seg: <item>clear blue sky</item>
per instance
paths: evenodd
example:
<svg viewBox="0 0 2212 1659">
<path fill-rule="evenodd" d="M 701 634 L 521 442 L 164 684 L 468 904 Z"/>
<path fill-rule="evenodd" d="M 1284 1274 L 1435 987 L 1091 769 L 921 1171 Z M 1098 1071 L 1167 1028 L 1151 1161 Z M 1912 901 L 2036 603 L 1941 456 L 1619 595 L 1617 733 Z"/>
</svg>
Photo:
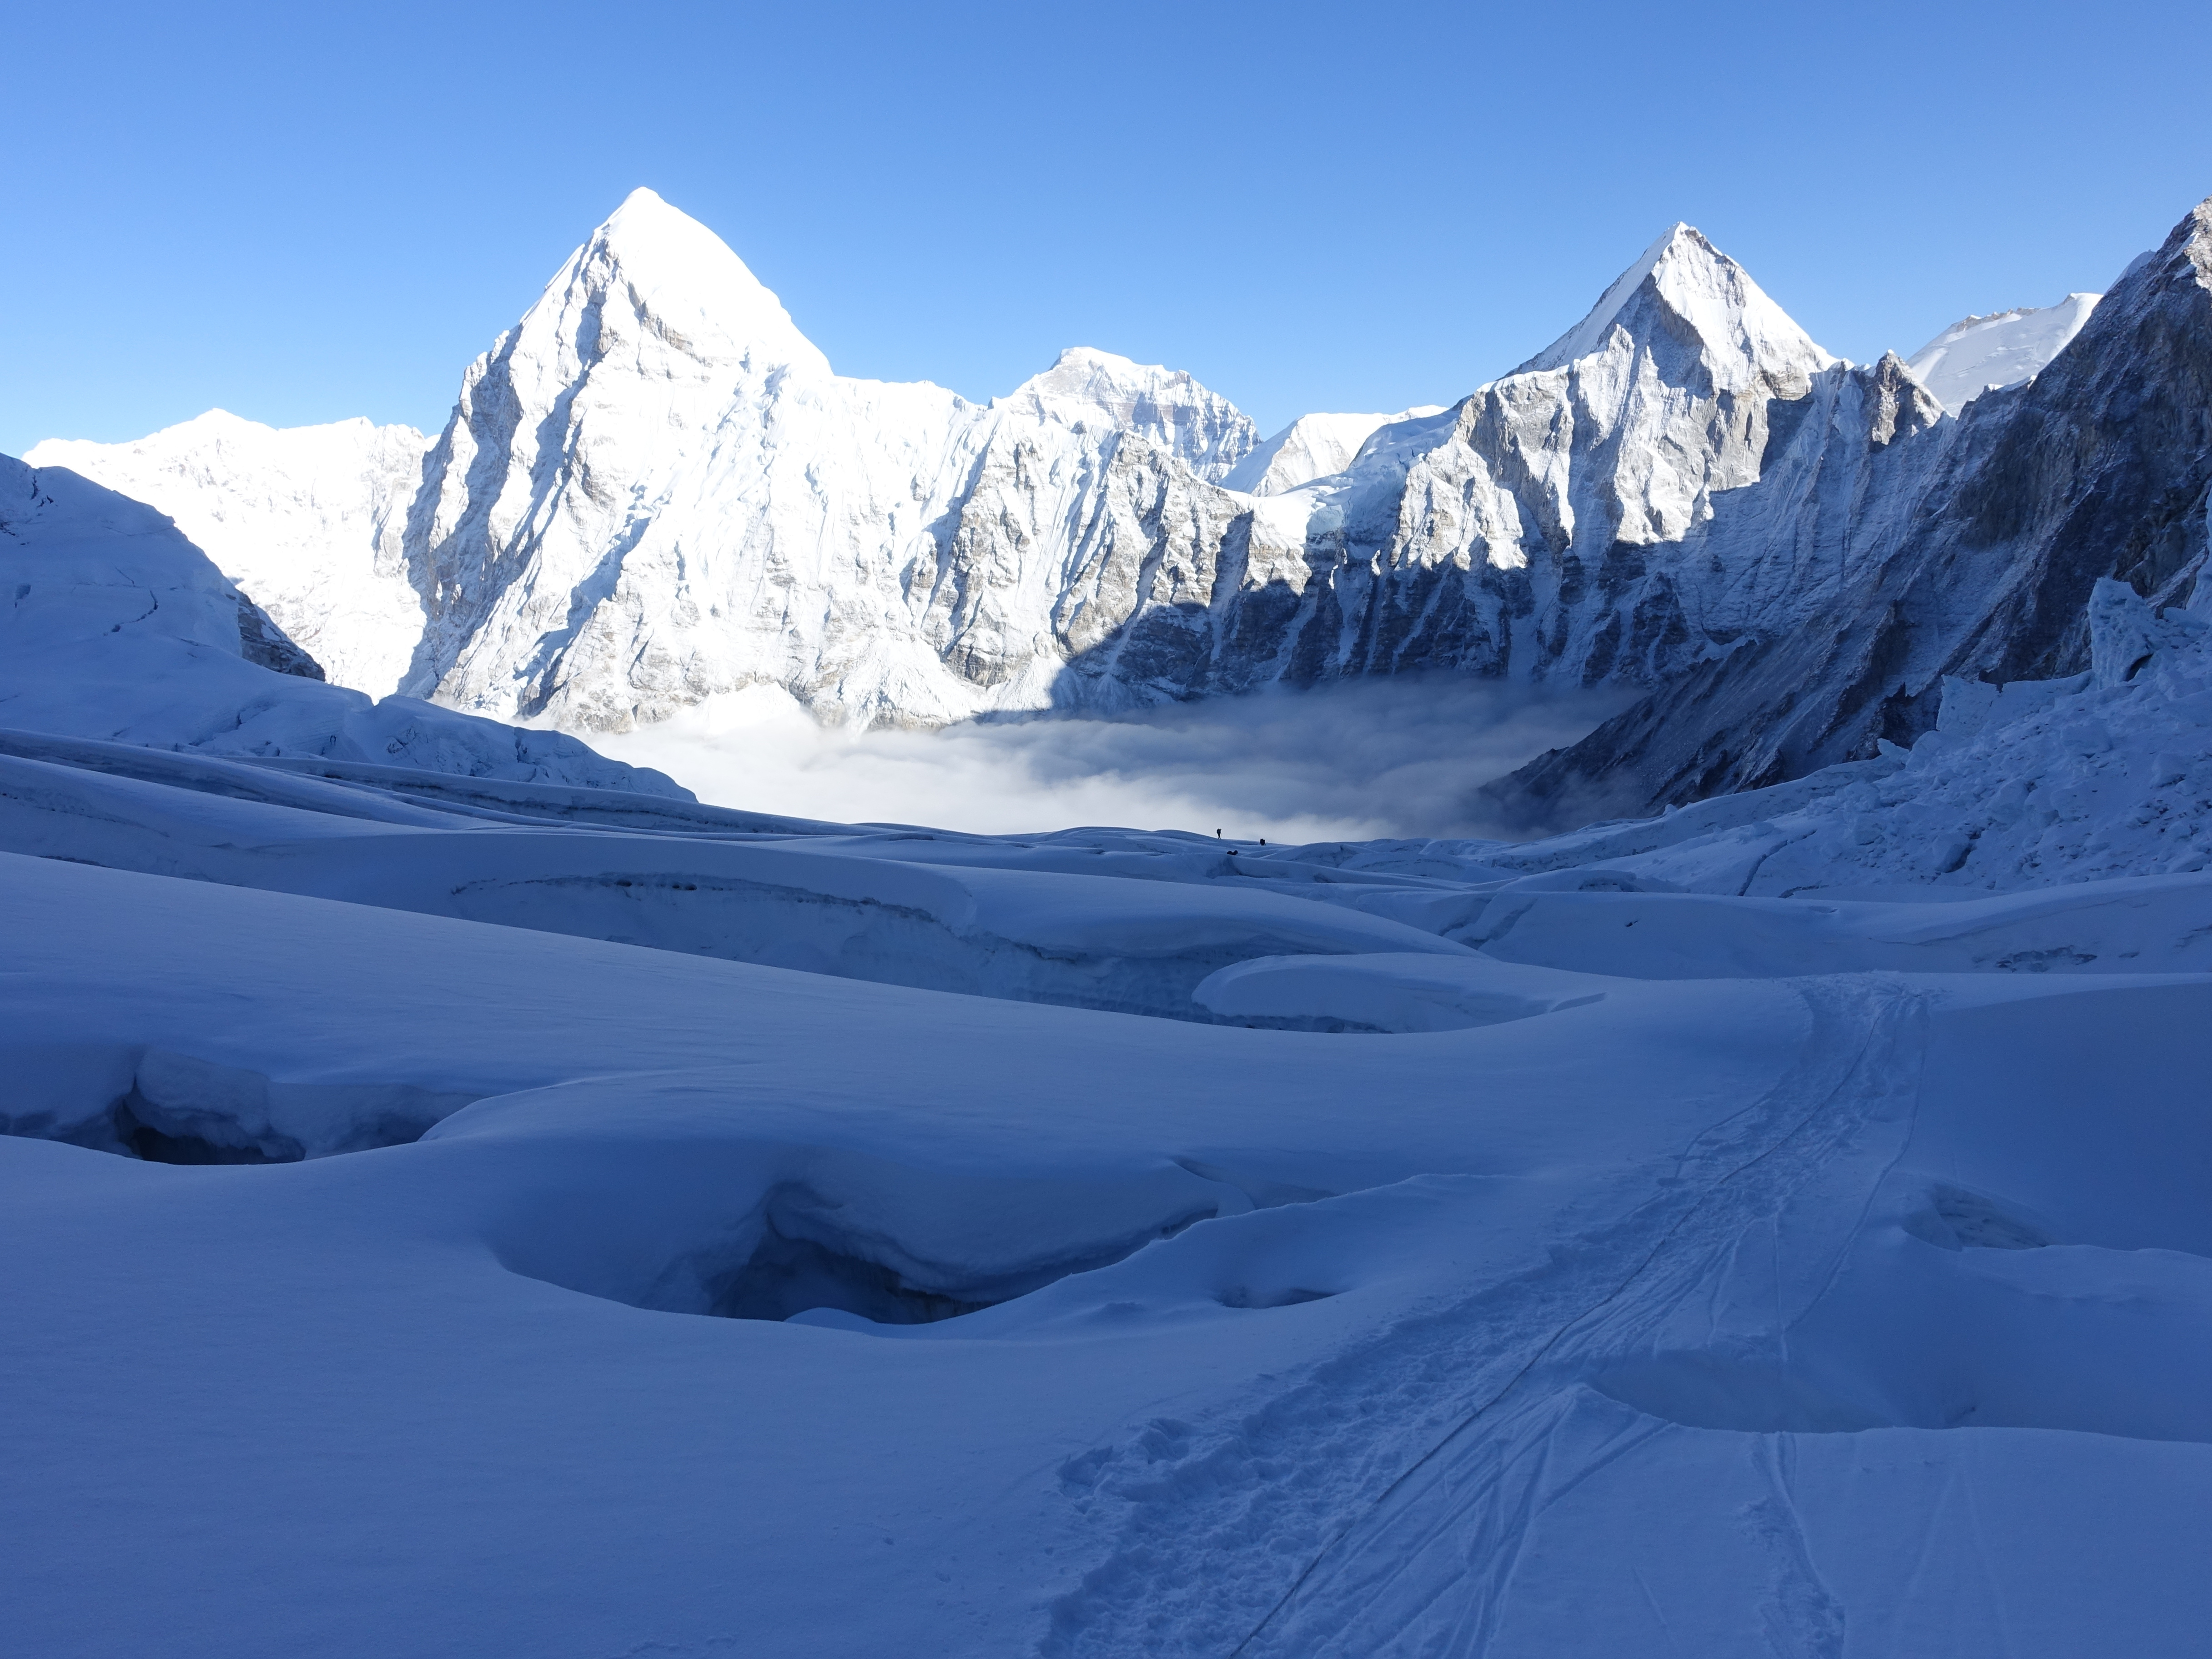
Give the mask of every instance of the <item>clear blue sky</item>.
<svg viewBox="0 0 2212 1659">
<path fill-rule="evenodd" d="M 0 117 L 9 186 L 0 274 L 0 453 L 52 435 L 122 440 L 216 406 L 282 425 L 364 415 L 434 428 L 448 413 L 461 371 L 632 186 L 648 184 L 730 241 L 845 374 L 934 380 L 979 398 L 1002 392 L 1074 343 L 1188 368 L 1272 428 L 1300 411 L 1450 401 L 1563 331 L 1662 226 L 1680 217 L 1702 227 L 1829 349 L 1860 360 L 1917 344 L 1958 316 L 2101 286 L 2212 188 L 2212 132 L 2202 95 L 2212 9 L 2204 5 L 1240 5 L 440 4 L 14 6 Z"/>
</svg>

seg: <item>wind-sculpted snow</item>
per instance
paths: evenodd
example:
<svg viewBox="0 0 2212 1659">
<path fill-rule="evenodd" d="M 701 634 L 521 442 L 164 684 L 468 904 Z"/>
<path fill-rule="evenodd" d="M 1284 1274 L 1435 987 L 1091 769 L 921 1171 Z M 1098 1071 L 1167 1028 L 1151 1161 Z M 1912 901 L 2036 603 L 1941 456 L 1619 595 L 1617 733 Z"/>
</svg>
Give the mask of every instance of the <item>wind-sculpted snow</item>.
<svg viewBox="0 0 2212 1659">
<path fill-rule="evenodd" d="M 580 818 L 555 803 L 483 793 L 465 803 L 398 785 L 392 796 L 331 781 L 156 756 L 146 765 L 117 745 L 72 745 L 0 732 L 0 846 L 20 854 L 334 899 L 884 982 L 1192 1019 L 1212 1017 L 1192 992 L 1214 969 L 1259 957 L 1388 951 L 1467 956 L 1468 949 L 1428 931 L 1414 884 L 1353 878 L 1354 895 L 1411 893 L 1410 921 L 1359 904 L 1308 904 L 1270 880 L 1240 878 L 1237 858 L 1195 838 L 1113 836 L 1038 850 L 920 831 L 854 833 L 731 814 L 618 826 Z"/>
<path fill-rule="evenodd" d="M 2193 231 L 2129 277 L 2036 380 L 1948 417 L 1901 362 L 1829 366 L 1692 233 L 1674 232 L 1553 353 L 1449 412 L 1379 428 L 1348 473 L 1260 497 L 1207 483 L 1237 431 L 1182 381 L 1079 357 L 1020 410 L 983 410 L 960 535 L 1054 499 L 1152 500 L 1087 543 L 1085 606 L 1198 582 L 1220 502 L 1253 532 L 1348 503 L 1331 536 L 1412 522 L 1390 479 L 1426 493 L 1422 545 L 1481 546 L 1464 572 L 1577 678 L 1658 670 L 1718 617 L 1764 617 L 1898 567 L 1854 530 L 1974 488 L 2066 408 L 2093 408 L 2060 533 L 2031 513 L 2008 546 L 2027 573 L 1990 650 L 2079 637 L 2078 672 L 1944 683 L 1939 722 L 1765 787 L 1537 840 L 1249 841 L 1106 826 L 1005 837 L 708 807 L 557 737 L 336 687 L 164 518 L 65 471 L 0 462 L 0 575 L 12 583 L 0 730 L 0 1378 L 12 1438 L 0 1518 L 11 1644 L 55 1659 L 687 1655 L 1412 1659 L 1445 1653 L 2194 1659 L 2211 1618 L 2211 1115 L 2200 1108 L 2212 988 L 2212 626 L 2187 607 L 2196 498 L 2112 580 L 2087 546 L 2142 507 L 2109 330 L 2130 329 L 2143 429 L 2182 444 L 2203 253 Z M 491 628 L 442 635 L 483 684 L 616 711 L 641 683 L 583 673 L 642 571 L 692 569 L 693 545 L 606 481 L 665 465 L 667 499 L 716 488 L 696 453 L 615 417 L 650 385 L 672 416 L 751 398 L 723 437 L 799 492 L 827 538 L 780 547 L 795 617 L 820 597 L 800 567 L 856 545 L 799 455 L 867 396 L 938 419 L 951 394 L 837 382 L 719 242 L 649 202 L 592 245 L 497 355 L 441 443 L 444 547 L 497 542 L 520 561 L 443 567 L 431 605 L 532 627 L 556 561 L 635 532 L 563 644 L 503 682 Z M 1056 657 L 981 566 L 938 564 L 914 686 L 1014 685 Z M 1074 609 L 1108 697 L 1205 683 L 1225 661 Z M 897 689 L 829 612 L 801 653 L 853 647 L 851 684 Z M 1828 697 L 1836 661 L 1895 665 L 1848 629 L 1800 690 Z M 1773 652 L 1754 629 L 1701 680 L 1716 698 Z M 1191 598 L 1186 644 L 1237 615 Z"/>
<path fill-rule="evenodd" d="M 1 1509 L 15 1631 L 42 1654 L 577 1653 L 1218 1655 L 1629 1652 L 1907 1651 L 1936 1629 L 1948 1655 L 2188 1654 L 2203 1622 L 2212 1275 L 2196 1033 L 2212 1013 L 2212 878 L 2187 856 L 2212 799 L 2157 781 L 2203 696 L 2212 634 L 2112 584 L 2094 596 L 2088 676 L 1954 699 L 1947 732 L 1785 785 L 1545 841 L 1259 844 L 1102 828 L 1017 839 L 805 822 L 647 796 L 319 757 L 216 756 L 39 732 L 0 734 L 0 1045 L 7 1389 L 20 1449 Z M 2061 808 L 2002 817 L 2011 777 Z M 1936 837 L 1990 814 L 1963 865 Z M 160 1432 L 118 1435 L 154 1395 Z"/>
<path fill-rule="evenodd" d="M 1244 1030 L 961 996 L 252 888 L 0 854 L 10 994 L 0 1018 L 17 1138 L 0 1139 L 8 1389 L 19 1447 L 1 1509 L 19 1638 L 52 1655 L 686 1651 L 774 1654 L 1415 1654 L 1473 1633 L 1488 1652 L 1837 1650 L 1844 1631 L 1903 1651 L 1933 1627 L 1954 1655 L 2186 1654 L 2205 1616 L 2206 1351 L 2212 1246 L 2196 1177 L 2212 1146 L 2187 1091 L 2212 975 L 2013 974 L 1953 959 L 1917 975 L 1832 971 L 1851 908 L 1797 903 L 1829 929 L 1782 977 L 1639 977 L 1451 953 L 1278 957 L 1216 975 L 1200 996 L 1275 1018 L 1359 1006 L 1391 1036 Z M 1612 900 L 1687 946 L 1715 931 L 1615 879 Z M 275 767 L 161 757 L 270 776 L 270 790 L 366 792 Z M 546 822 L 546 840 L 634 848 L 635 839 Z M 1205 900 L 1173 875 L 1094 885 Z M 397 842 L 509 835 L 390 825 Z M 153 1393 L 161 1431 L 118 1435 Z"/>
</svg>

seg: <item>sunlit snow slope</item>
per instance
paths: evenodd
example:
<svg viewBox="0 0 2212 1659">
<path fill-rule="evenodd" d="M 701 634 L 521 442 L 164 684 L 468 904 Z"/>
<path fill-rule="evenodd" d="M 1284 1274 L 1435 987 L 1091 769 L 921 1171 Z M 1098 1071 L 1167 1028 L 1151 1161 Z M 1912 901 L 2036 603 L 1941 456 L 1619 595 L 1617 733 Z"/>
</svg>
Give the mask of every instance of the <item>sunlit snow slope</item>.
<svg viewBox="0 0 2212 1659">
<path fill-rule="evenodd" d="M 1908 368 L 1949 410 L 1958 410 L 1984 392 L 2018 384 L 2037 374 L 2079 331 L 2102 295 L 2075 292 L 2051 307 L 2020 307 L 1987 316 L 1970 316 L 1952 325 L 1907 359 Z"/>
<path fill-rule="evenodd" d="M 289 636 L 316 659 L 333 683 L 383 696 L 399 688 L 422 630 L 422 610 L 408 582 L 403 535 L 431 440 L 408 426 L 378 427 L 363 419 L 279 431 L 217 410 L 130 444 L 108 446 L 81 441 L 44 441 L 27 459 L 34 468 L 67 467 L 138 501 L 156 503 L 198 547 L 216 551 L 224 574 L 253 596 Z"/>
<path fill-rule="evenodd" d="M 1182 374 L 1080 348 L 988 406 L 941 389 L 840 377 L 727 246 L 649 191 L 636 191 L 589 237 L 527 313 L 465 374 L 455 413 L 434 443 L 362 423 L 275 434 L 216 414 L 132 446 L 42 444 L 33 459 L 58 459 L 173 512 L 343 682 L 574 732 L 624 732 L 677 717 L 710 730 L 736 694 L 775 686 L 824 720 L 926 727 L 1004 709 L 1112 712 L 1273 687 L 1437 669 L 1533 684 L 1649 690 L 1648 706 L 1516 780 L 1501 805 L 1532 829 L 1650 810 L 1802 775 L 1929 729 L 1943 679 L 2052 678 L 2082 669 L 2088 584 L 2116 575 L 2161 604 L 2186 599 L 2203 554 L 2200 410 L 2212 335 L 2203 304 L 2202 208 L 2124 275 L 2111 297 L 1966 319 L 1907 361 L 1838 362 L 1700 232 L 1672 226 L 1551 347 L 1444 410 L 1306 416 L 1266 442 L 1227 401 Z"/>
</svg>

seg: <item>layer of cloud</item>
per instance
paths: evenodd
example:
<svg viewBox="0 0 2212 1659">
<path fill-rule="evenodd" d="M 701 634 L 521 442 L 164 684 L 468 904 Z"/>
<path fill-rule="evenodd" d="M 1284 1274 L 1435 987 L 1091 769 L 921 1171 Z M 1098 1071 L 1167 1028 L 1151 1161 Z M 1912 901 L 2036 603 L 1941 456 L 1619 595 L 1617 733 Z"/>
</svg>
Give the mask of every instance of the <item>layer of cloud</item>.
<svg viewBox="0 0 2212 1659">
<path fill-rule="evenodd" d="M 1500 833 L 1481 817 L 1475 788 L 1550 748 L 1573 742 L 1625 703 L 1620 693 L 1558 692 L 1454 676 L 1417 676 L 1181 705 L 1115 718 L 1049 716 L 981 720 L 930 732 L 823 729 L 775 688 L 750 689 L 635 733 L 593 742 L 613 757 L 660 769 L 712 804 L 842 822 L 893 822 L 987 833 L 1038 832 L 1091 823 L 1285 841 Z"/>
</svg>

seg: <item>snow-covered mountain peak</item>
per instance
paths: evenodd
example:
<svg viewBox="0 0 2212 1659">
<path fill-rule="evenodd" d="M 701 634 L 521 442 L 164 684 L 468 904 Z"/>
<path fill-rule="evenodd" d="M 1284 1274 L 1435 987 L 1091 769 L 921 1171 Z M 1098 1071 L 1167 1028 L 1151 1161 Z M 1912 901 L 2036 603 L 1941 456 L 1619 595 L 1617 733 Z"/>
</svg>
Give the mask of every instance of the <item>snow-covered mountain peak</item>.
<svg viewBox="0 0 2212 1659">
<path fill-rule="evenodd" d="M 407 578 L 402 540 L 407 510 L 419 486 L 430 438 L 408 425 L 378 426 L 363 417 L 283 430 L 216 408 L 133 442 L 118 445 L 48 439 L 24 457 L 33 468 L 64 467 L 136 499 L 155 503 L 198 547 L 219 550 L 223 574 L 246 588 L 291 639 L 313 655 L 336 683 L 385 696 L 398 685 L 422 629 L 422 607 Z"/>
<path fill-rule="evenodd" d="M 635 190 L 572 256 L 521 323 L 526 337 L 541 317 L 550 318 L 564 336 L 582 330 L 595 337 L 609 319 L 607 301 L 617 299 L 643 331 L 663 343 L 702 362 L 744 362 L 757 370 L 787 366 L 827 374 L 830 368 L 823 355 L 801 333 L 779 300 L 719 236 L 645 187 Z M 596 337 L 577 343 L 586 356 L 598 342 Z"/>
<path fill-rule="evenodd" d="M 1907 368 L 1948 409 L 1954 411 L 1984 392 L 2021 383 L 2039 373 L 2077 335 L 2102 296 L 2077 291 L 2049 307 L 2018 307 L 1986 315 L 1970 315 L 1952 325 L 1906 359 Z"/>
<path fill-rule="evenodd" d="M 1027 410 L 1071 427 L 1082 424 L 1134 431 L 1178 456 L 1208 479 L 1219 480 L 1257 446 L 1258 428 L 1234 404 L 1195 380 L 1188 372 L 1139 363 L 1123 356 L 1088 346 L 1064 349 L 1051 367 L 1018 386 L 1000 404 Z"/>
<path fill-rule="evenodd" d="M 1719 390 L 1741 391 L 1761 378 L 1788 384 L 1800 381 L 1838 361 L 1812 340 L 1756 283 L 1746 270 L 1692 227 L 1678 222 L 1656 240 L 1609 288 L 1578 325 L 1513 372 L 1520 374 L 1553 370 L 1604 351 L 1618 329 L 1638 343 L 1649 343 L 1662 333 L 1679 339 L 1684 325 L 1695 337 Z"/>
<path fill-rule="evenodd" d="M 1317 412 L 1304 415 L 1254 449 L 1221 482 L 1229 488 L 1259 495 L 1277 495 L 1348 469 L 1370 438 L 1382 428 L 1398 422 L 1443 413 L 1443 405 L 1422 405 L 1390 414 Z"/>
</svg>

